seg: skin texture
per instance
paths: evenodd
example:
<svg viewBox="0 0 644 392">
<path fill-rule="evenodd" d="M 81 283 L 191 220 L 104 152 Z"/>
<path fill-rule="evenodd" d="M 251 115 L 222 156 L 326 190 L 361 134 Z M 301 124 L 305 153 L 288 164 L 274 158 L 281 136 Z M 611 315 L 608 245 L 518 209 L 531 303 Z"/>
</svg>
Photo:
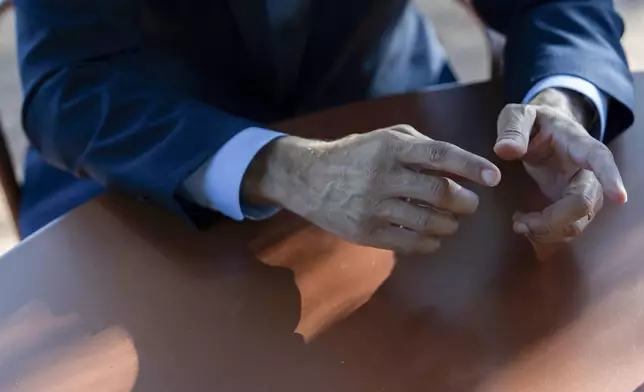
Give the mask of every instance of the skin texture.
<svg viewBox="0 0 644 392">
<path fill-rule="evenodd" d="M 407 125 L 398 125 L 364 134 L 353 135 L 331 142 L 309 140 L 290 136 L 277 139 L 262 149 L 251 164 L 242 183 L 242 197 L 246 203 L 277 205 L 303 217 L 322 228 L 354 243 L 406 253 L 431 253 L 439 248 L 442 237 L 456 233 L 459 215 L 475 213 L 478 205 L 478 195 L 436 172 L 449 173 L 489 186 L 496 186 L 502 178 L 499 169 L 487 160 L 448 143 L 433 140 Z M 581 95 L 563 90 L 547 89 L 526 105 L 511 104 L 505 107 L 498 117 L 498 138 L 493 150 L 500 158 L 508 160 L 521 160 L 526 170 L 553 203 L 542 211 L 514 214 L 514 232 L 527 236 L 534 244 L 546 244 L 567 241 L 581 233 L 601 208 L 605 197 L 617 203 L 626 203 L 626 192 L 611 153 L 606 146 L 589 135 L 585 127 L 591 126 L 595 116 L 594 109 Z"/>
<path fill-rule="evenodd" d="M 358 135 L 353 135 L 331 142 L 312 141 L 293 137 L 285 137 L 277 140 L 262 150 L 247 172 L 241 189 L 248 202 L 278 205 L 303 217 L 320 227 L 354 243 L 406 253 L 431 253 L 439 248 L 441 237 L 453 234 L 458 229 L 458 215 L 474 213 L 478 205 L 478 196 L 455 182 L 429 171 L 439 171 L 454 174 L 488 186 L 495 186 L 502 179 L 499 169 L 487 160 L 448 143 L 432 140 L 405 124 Z"/>
<path fill-rule="evenodd" d="M 627 194 L 612 154 L 606 146 L 591 136 L 586 129 L 591 126 L 595 116 L 594 109 L 580 94 L 564 90 L 547 89 L 527 105 L 507 105 L 498 117 L 498 137 L 494 150 L 499 157 L 508 160 L 521 160 L 527 172 L 536 182 L 543 193 L 554 202 L 542 211 L 526 213 L 518 211 L 513 217 L 514 232 L 526 235 L 534 243 L 549 243 L 566 242 L 582 233 L 602 207 L 604 198 L 619 204 L 627 202 Z"/>
</svg>

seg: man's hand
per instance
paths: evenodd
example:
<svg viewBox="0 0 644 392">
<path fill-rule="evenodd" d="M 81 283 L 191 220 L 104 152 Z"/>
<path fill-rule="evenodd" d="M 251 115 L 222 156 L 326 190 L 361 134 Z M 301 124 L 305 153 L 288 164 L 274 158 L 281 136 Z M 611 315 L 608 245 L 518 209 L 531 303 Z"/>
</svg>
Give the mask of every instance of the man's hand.
<svg viewBox="0 0 644 392">
<path fill-rule="evenodd" d="M 497 167 L 487 160 L 448 143 L 432 140 L 405 124 L 364 134 L 353 135 L 331 142 L 314 141 L 287 136 L 272 142 L 260 152 L 245 175 L 242 190 L 247 202 L 279 205 L 307 219 L 313 223 L 347 240 L 364 245 L 394 250 L 405 253 L 429 253 L 438 249 L 441 237 L 455 233 L 458 226 L 458 215 L 474 213 L 478 205 L 478 195 L 442 175 L 454 174 L 485 185 L 494 186 L 500 181 L 501 175 Z"/>
<path fill-rule="evenodd" d="M 498 137 L 494 150 L 499 157 L 506 160 L 522 160 L 525 168 L 541 189 L 554 203 L 540 212 L 516 213 L 514 217 L 514 231 L 526 235 L 536 243 L 548 243 L 566 241 L 580 234 L 601 208 L 604 196 L 616 203 L 626 203 L 627 195 L 620 174 L 610 151 L 606 146 L 589 135 L 584 126 L 589 126 L 590 115 L 582 97 L 576 93 L 560 90 L 550 89 L 540 93 L 529 105 L 508 105 L 502 111 L 498 119 Z"/>
</svg>

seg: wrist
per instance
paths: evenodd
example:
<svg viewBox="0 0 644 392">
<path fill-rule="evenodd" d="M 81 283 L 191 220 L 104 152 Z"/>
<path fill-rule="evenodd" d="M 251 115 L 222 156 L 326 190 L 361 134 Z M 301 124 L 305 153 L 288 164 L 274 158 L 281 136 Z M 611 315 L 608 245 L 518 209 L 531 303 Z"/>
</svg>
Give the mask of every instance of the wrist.
<svg viewBox="0 0 644 392">
<path fill-rule="evenodd" d="M 324 143 L 291 136 L 286 136 L 274 140 L 262 148 L 254 158 L 244 175 L 241 187 L 241 197 L 243 202 L 258 205 L 267 205 L 276 206 L 288 209 L 289 201 L 302 187 L 306 187 L 306 174 L 314 161 L 320 145 Z"/>
<path fill-rule="evenodd" d="M 536 95 L 529 104 L 546 106 L 554 108 L 563 112 L 574 119 L 588 130 L 592 127 L 596 120 L 597 116 L 596 109 L 591 101 L 582 94 L 572 90 L 555 88 L 548 88 Z"/>
</svg>

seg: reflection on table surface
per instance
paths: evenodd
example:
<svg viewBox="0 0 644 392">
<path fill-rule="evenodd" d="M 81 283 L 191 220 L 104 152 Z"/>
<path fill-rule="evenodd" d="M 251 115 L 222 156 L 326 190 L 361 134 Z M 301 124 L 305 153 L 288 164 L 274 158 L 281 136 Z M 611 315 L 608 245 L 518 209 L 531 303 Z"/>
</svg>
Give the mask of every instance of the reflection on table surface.
<svg viewBox="0 0 644 392">
<path fill-rule="evenodd" d="M 463 221 L 458 235 L 448 240 L 438 254 L 424 257 L 403 257 L 394 253 L 349 244 L 284 212 L 269 221 L 240 224 L 221 220 L 209 232 L 198 233 L 164 212 L 115 195 L 106 195 L 84 206 L 34 236 L 0 260 L 0 391 L 314 391 L 584 391 L 631 392 L 644 382 L 644 243 L 644 185 L 639 162 L 644 136 L 633 129 L 613 144 L 631 199 L 625 206 L 608 206 L 581 239 L 538 258 L 528 242 L 512 234 L 510 220 L 513 211 L 543 206 L 519 165 L 504 165 L 504 182 L 494 191 L 473 187 L 481 194 L 479 213 Z M 290 132 L 305 128 L 311 135 L 329 128 L 340 134 L 406 121 L 437 138 L 453 141 L 472 151 L 489 156 L 495 116 L 500 104 L 495 87 L 486 84 L 447 91 L 405 96 L 351 106 L 284 124 L 283 129 Z M 481 127 L 482 138 L 471 138 L 471 127 Z"/>
</svg>

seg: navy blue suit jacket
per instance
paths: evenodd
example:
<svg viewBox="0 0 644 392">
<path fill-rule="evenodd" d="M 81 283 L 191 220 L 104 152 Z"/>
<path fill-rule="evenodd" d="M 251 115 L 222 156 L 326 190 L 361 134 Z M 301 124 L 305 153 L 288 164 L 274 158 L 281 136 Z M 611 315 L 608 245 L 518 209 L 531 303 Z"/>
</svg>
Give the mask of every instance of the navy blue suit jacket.
<svg viewBox="0 0 644 392">
<path fill-rule="evenodd" d="M 406 0 L 145 0 L 16 0 L 20 70 L 24 89 L 23 126 L 35 150 L 28 154 L 21 220 L 23 236 L 101 191 L 106 186 L 117 188 L 196 218 L 202 214 L 176 196 L 178 185 L 240 130 L 331 105 L 417 89 L 453 79 L 432 28 Z M 633 84 L 619 40 L 624 27 L 610 0 L 479 0 L 473 3 L 488 24 L 507 36 L 505 85 L 508 101 L 519 102 L 536 81 L 553 74 L 571 74 L 590 81 L 610 97 L 606 135 L 608 140 L 632 124 Z"/>
</svg>

